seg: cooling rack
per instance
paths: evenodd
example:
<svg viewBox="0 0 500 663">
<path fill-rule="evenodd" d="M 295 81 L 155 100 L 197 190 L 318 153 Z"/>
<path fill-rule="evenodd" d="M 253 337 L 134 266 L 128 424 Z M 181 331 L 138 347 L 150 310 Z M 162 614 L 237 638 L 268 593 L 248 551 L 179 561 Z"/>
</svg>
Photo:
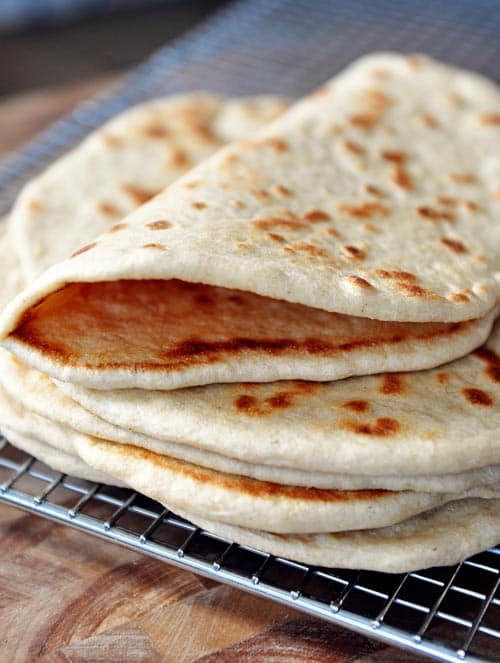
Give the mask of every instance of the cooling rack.
<svg viewBox="0 0 500 663">
<path fill-rule="evenodd" d="M 0 501 L 81 530 L 350 628 L 363 634 L 442 661 L 500 661 L 500 548 L 486 551 L 457 566 L 399 575 L 309 567 L 244 547 L 201 530 L 152 501 L 132 491 L 94 484 L 57 473 L 16 449 L 0 436 Z M 23 183 L 113 115 L 142 100 L 183 90 L 204 89 L 230 94 L 280 93 L 295 97 L 309 91 L 361 54 L 377 50 L 420 51 L 500 79 L 500 12 L 496 0 L 352 0 L 348 1 L 304 0 L 255 0 L 233 3 L 205 23 L 157 53 L 113 87 L 84 104 L 0 163 L 0 215 L 8 210 Z"/>
</svg>

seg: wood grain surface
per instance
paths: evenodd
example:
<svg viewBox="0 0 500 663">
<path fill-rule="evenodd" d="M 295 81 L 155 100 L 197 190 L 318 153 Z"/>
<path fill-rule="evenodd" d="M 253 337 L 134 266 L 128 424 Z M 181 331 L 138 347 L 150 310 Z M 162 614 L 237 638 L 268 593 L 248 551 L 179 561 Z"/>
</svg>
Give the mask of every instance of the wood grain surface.
<svg viewBox="0 0 500 663">
<path fill-rule="evenodd" d="M 276 604 L 202 578 L 38 517 L 32 516 L 0 504 L 0 660 L 11 663 L 42 662 L 89 663 L 165 662 L 180 663 L 198 661 L 206 663 L 289 663 L 311 661 L 330 663 L 375 663 L 415 662 L 421 659 L 305 616 Z M 103 87 L 102 80 L 55 90 L 33 92 L 0 103 L 0 152 L 9 150 L 70 109 L 73 104 Z"/>
</svg>

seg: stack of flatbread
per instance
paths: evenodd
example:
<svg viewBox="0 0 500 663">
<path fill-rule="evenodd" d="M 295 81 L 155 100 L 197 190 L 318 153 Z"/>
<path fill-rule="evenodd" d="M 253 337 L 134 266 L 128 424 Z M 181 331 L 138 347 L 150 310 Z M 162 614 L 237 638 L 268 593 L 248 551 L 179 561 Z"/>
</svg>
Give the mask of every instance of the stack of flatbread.
<svg viewBox="0 0 500 663">
<path fill-rule="evenodd" d="M 500 403 L 499 376 L 500 325 L 495 327 L 500 276 L 500 91 L 484 78 L 420 57 L 385 54 L 362 58 L 319 90 L 284 111 L 284 101 L 268 97 L 235 101 L 199 94 L 160 101 L 137 108 L 112 121 L 24 189 L 11 214 L 3 241 L 7 299 L 20 290 L 0 318 L 0 425 L 12 442 L 60 470 L 88 478 L 128 485 L 159 501 L 209 531 L 264 550 L 312 564 L 400 572 L 437 564 L 451 564 L 500 541 Z"/>
</svg>

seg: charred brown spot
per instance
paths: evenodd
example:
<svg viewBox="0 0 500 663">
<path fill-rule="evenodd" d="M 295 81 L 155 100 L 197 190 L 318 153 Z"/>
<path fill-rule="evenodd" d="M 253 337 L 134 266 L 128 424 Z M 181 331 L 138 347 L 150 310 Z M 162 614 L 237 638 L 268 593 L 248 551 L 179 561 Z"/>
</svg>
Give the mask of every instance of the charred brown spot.
<svg viewBox="0 0 500 663">
<path fill-rule="evenodd" d="M 468 251 L 462 242 L 445 237 L 441 237 L 439 241 L 446 247 L 452 251 L 459 254 L 467 253 Z"/>
<path fill-rule="evenodd" d="M 252 222 L 252 225 L 257 229 L 266 231 L 276 228 L 294 230 L 303 230 L 308 229 L 308 225 L 304 222 L 278 217 L 272 217 L 265 219 L 259 219 Z"/>
<path fill-rule="evenodd" d="M 486 364 L 485 373 L 493 382 L 500 383 L 500 357 L 496 352 L 484 346 L 472 353 Z"/>
<path fill-rule="evenodd" d="M 448 175 L 449 179 L 456 183 L 461 184 L 469 184 L 474 183 L 476 178 L 472 173 L 465 172 L 463 173 L 451 173 Z"/>
<path fill-rule="evenodd" d="M 347 140 L 343 140 L 341 144 L 344 150 L 348 152 L 359 156 L 364 154 L 365 150 L 362 146 L 355 142 L 350 140 L 345 139 Z"/>
<path fill-rule="evenodd" d="M 421 114 L 421 118 L 425 125 L 430 128 L 436 128 L 440 125 L 439 124 L 438 120 L 433 116 L 429 114 L 425 113 Z"/>
<path fill-rule="evenodd" d="M 338 205 L 339 210 L 352 217 L 362 219 L 371 218 L 378 215 L 385 216 L 389 213 L 389 209 L 386 206 L 379 202 L 373 202 L 372 201 L 359 204 L 351 204 L 344 202 L 340 202 Z"/>
<path fill-rule="evenodd" d="M 188 168 L 191 162 L 191 161 L 186 151 L 179 148 L 173 150 L 170 156 L 170 160 L 169 162 L 173 167 L 178 168 Z"/>
<path fill-rule="evenodd" d="M 437 382 L 441 385 L 448 383 L 450 379 L 450 375 L 447 373 L 443 372 L 439 372 L 436 376 Z"/>
<path fill-rule="evenodd" d="M 478 116 L 478 120 L 481 125 L 486 126 L 491 126 L 500 127 L 500 113 L 489 113 L 483 114 Z"/>
<path fill-rule="evenodd" d="M 411 297 L 420 297 L 435 298 L 436 294 L 420 286 L 413 284 L 408 283 L 401 281 L 396 281 L 393 287 Z"/>
<path fill-rule="evenodd" d="M 350 421 L 345 422 L 345 427 L 349 430 L 355 433 L 360 434 L 376 436 L 389 436 L 397 433 L 400 428 L 398 421 L 392 418 L 384 417 L 376 419 L 374 423 L 361 423 Z"/>
<path fill-rule="evenodd" d="M 473 201 L 469 200 L 464 200 L 462 204 L 463 204 L 464 208 L 469 212 L 475 212 L 479 210 L 479 205 Z"/>
<path fill-rule="evenodd" d="M 350 124 L 356 127 L 366 131 L 373 129 L 378 122 L 380 118 L 380 113 L 366 113 L 364 114 L 355 114 L 349 117 L 348 120 Z"/>
<path fill-rule="evenodd" d="M 241 412 L 248 413 L 254 413 L 257 409 L 257 401 L 256 397 L 247 394 L 243 394 L 235 399 L 234 404 L 237 410 Z"/>
<path fill-rule="evenodd" d="M 346 280 L 356 287 L 363 289 L 371 289 L 373 286 L 365 279 L 356 275 L 347 275 Z"/>
<path fill-rule="evenodd" d="M 190 122 L 189 127 L 195 134 L 205 142 L 214 144 L 219 142 L 218 138 L 214 131 L 206 124 L 201 122 Z"/>
<path fill-rule="evenodd" d="M 306 253 L 309 257 L 316 258 L 321 257 L 325 258 L 329 256 L 328 252 L 325 249 L 314 244 L 302 241 L 303 242 L 298 242 L 292 245 L 286 246 L 283 249 L 285 252 L 294 254 L 300 252 Z"/>
<path fill-rule="evenodd" d="M 293 404 L 292 394 L 286 391 L 282 391 L 266 399 L 265 403 L 274 409 L 285 409 L 291 407 Z"/>
<path fill-rule="evenodd" d="M 70 257 L 75 257 L 84 253 L 96 247 L 97 243 L 96 242 L 92 242 L 92 243 L 86 245 L 80 248 L 73 253 Z"/>
<path fill-rule="evenodd" d="M 142 248 L 146 249 L 150 249 L 165 250 L 166 248 L 167 247 L 163 244 L 159 243 L 147 243 L 142 245 Z"/>
<path fill-rule="evenodd" d="M 391 179 L 394 184 L 400 188 L 407 190 L 411 190 L 413 187 L 413 183 L 410 175 L 403 163 L 395 163 L 391 175 Z"/>
<path fill-rule="evenodd" d="M 330 220 L 330 215 L 323 211 L 318 209 L 313 209 L 304 213 L 302 216 L 303 219 L 312 223 L 321 222 Z"/>
<path fill-rule="evenodd" d="M 472 388 L 463 388 L 462 392 L 468 401 L 474 405 L 485 406 L 490 406 L 493 404 L 493 400 L 491 396 L 486 392 L 480 389 Z"/>
<path fill-rule="evenodd" d="M 469 297 L 466 294 L 458 292 L 459 293 L 451 293 L 447 298 L 451 301 L 459 303 L 460 302 L 466 302 L 470 301 Z"/>
<path fill-rule="evenodd" d="M 336 238 L 340 238 L 341 237 L 341 233 L 339 231 L 334 228 L 333 228 L 330 227 L 325 229 L 326 234 L 327 234 Z"/>
<path fill-rule="evenodd" d="M 416 280 L 416 276 L 412 273 L 402 270 L 393 270 L 377 269 L 373 270 L 373 274 L 379 278 L 393 280 L 409 282 L 413 282 Z"/>
<path fill-rule="evenodd" d="M 197 210 L 201 210 L 206 208 L 207 207 L 206 203 L 202 202 L 193 202 L 191 205 L 192 208 Z"/>
<path fill-rule="evenodd" d="M 170 133 L 166 127 L 158 124 L 152 124 L 144 127 L 143 132 L 146 136 L 153 138 L 157 138 L 164 139 L 168 137 Z"/>
<path fill-rule="evenodd" d="M 356 246 L 348 245 L 341 248 L 342 251 L 348 258 L 360 261 L 364 260 L 366 257 L 366 252 Z"/>
<path fill-rule="evenodd" d="M 120 212 L 116 206 L 110 203 L 106 202 L 102 202 L 97 205 L 99 211 L 104 215 L 110 217 L 114 217 L 119 216 Z"/>
<path fill-rule="evenodd" d="M 149 190 L 130 184 L 123 184 L 122 187 L 123 191 L 132 199 L 135 204 L 140 205 L 144 204 L 148 201 L 158 193 L 158 191 Z"/>
<path fill-rule="evenodd" d="M 158 221 L 151 222 L 146 224 L 146 228 L 156 231 L 157 230 L 163 230 L 167 229 L 171 227 L 171 223 L 169 221 L 165 220 L 156 220 Z"/>
<path fill-rule="evenodd" d="M 369 405 L 367 401 L 363 400 L 351 400 L 342 404 L 342 407 L 356 412 L 365 412 L 369 409 Z"/>
<path fill-rule="evenodd" d="M 194 189 L 200 186 L 200 182 L 196 180 L 194 181 L 190 181 L 183 185 L 185 189 Z"/>
<path fill-rule="evenodd" d="M 381 150 L 380 155 L 382 159 L 395 163 L 400 163 L 398 164 L 404 163 L 407 158 L 407 154 L 403 152 L 399 151 L 389 150 Z"/>
<path fill-rule="evenodd" d="M 278 152 L 285 152 L 289 150 L 288 145 L 284 140 L 277 138 L 269 138 L 264 142 Z"/>
<path fill-rule="evenodd" d="M 381 385 L 379 389 L 380 393 L 387 395 L 401 394 L 405 392 L 406 388 L 403 376 L 401 374 L 393 373 L 388 373 L 381 376 Z"/>
<path fill-rule="evenodd" d="M 259 200 L 266 201 L 270 201 L 271 199 L 271 194 L 267 191 L 264 189 L 253 189 L 250 193 L 252 194 L 251 195 Z"/>
<path fill-rule="evenodd" d="M 112 226 L 109 230 L 108 233 L 114 233 L 119 232 L 126 229 L 128 227 L 128 223 L 122 222 Z"/>
<path fill-rule="evenodd" d="M 384 196 L 385 195 L 382 190 L 378 187 L 374 185 L 370 184 L 364 184 L 364 189 L 366 193 L 374 196 L 379 198 Z"/>
<path fill-rule="evenodd" d="M 458 201 L 457 198 L 446 196 L 436 196 L 436 200 L 438 204 L 448 207 L 452 207 L 456 205 Z"/>
<path fill-rule="evenodd" d="M 293 195 L 293 193 L 290 189 L 285 186 L 281 184 L 277 184 L 272 187 L 273 192 L 283 197 L 289 197 Z"/>
<path fill-rule="evenodd" d="M 432 221 L 445 221 L 452 222 L 454 219 L 454 215 L 448 210 L 443 210 L 434 208 L 430 206 L 418 206 L 417 209 L 417 213 L 421 218 Z"/>
<path fill-rule="evenodd" d="M 279 243 L 285 243 L 286 239 L 281 235 L 276 233 L 270 232 L 266 232 L 266 236 L 273 241 Z"/>
<path fill-rule="evenodd" d="M 388 106 L 392 103 L 391 97 L 381 90 L 376 88 L 370 88 L 363 90 L 362 94 L 369 104 L 373 105 L 374 107 L 382 109 Z"/>
</svg>

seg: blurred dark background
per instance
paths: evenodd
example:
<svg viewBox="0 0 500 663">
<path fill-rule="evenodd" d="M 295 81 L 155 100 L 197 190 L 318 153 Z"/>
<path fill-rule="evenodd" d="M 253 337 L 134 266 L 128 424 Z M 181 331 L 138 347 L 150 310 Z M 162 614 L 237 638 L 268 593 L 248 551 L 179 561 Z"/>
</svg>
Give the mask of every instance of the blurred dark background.
<svg viewBox="0 0 500 663">
<path fill-rule="evenodd" d="M 156 49 L 193 27 L 217 9 L 228 4 L 228 0 L 0 0 L 0 98 L 36 88 L 79 82 L 120 72 L 139 62 Z"/>
</svg>

